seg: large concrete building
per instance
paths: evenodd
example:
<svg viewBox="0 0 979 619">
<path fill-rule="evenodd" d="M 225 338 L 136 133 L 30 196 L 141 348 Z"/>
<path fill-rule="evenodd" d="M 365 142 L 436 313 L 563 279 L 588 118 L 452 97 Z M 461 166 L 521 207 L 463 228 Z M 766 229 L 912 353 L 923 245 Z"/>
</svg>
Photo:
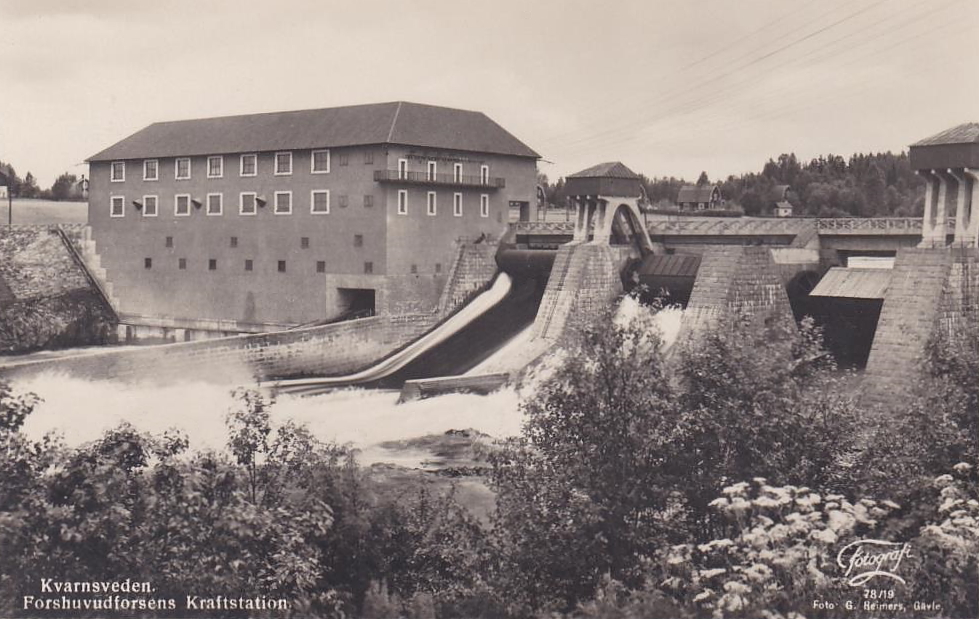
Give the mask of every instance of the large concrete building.
<svg viewBox="0 0 979 619">
<path fill-rule="evenodd" d="M 373 312 L 384 314 L 431 311 L 438 299 L 449 268 L 463 242 L 498 238 L 506 231 L 508 207 L 530 204 L 534 198 L 538 154 L 482 113 L 403 102 L 155 123 L 90 158 L 89 224 L 96 254 L 122 320 L 127 325 L 160 326 L 193 331 L 255 332 Z"/>
</svg>

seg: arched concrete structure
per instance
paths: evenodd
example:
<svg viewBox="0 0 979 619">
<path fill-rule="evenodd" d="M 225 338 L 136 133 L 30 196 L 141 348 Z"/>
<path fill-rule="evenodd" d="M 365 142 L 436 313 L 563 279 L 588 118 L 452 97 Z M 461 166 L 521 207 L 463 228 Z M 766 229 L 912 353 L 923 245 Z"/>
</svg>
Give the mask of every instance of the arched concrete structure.
<svg viewBox="0 0 979 619">
<path fill-rule="evenodd" d="M 569 198 L 575 206 L 575 226 L 573 240 L 581 242 L 589 242 L 610 244 L 613 224 L 617 216 L 624 216 L 631 227 L 637 244 L 643 255 L 653 252 L 653 247 L 646 228 L 643 224 L 637 198 L 616 196 L 573 196 Z"/>
</svg>

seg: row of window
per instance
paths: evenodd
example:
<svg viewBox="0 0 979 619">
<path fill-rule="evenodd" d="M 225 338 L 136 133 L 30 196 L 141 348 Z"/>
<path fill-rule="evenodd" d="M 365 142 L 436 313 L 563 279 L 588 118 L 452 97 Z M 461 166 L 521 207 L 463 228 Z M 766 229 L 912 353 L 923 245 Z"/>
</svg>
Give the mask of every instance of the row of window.
<svg viewBox="0 0 979 619">
<path fill-rule="evenodd" d="M 409 206 L 407 190 L 399 190 L 398 194 L 397 211 L 399 215 L 407 215 Z M 429 216 L 433 216 L 437 215 L 437 192 L 431 191 L 426 194 L 426 211 Z M 452 208 L 454 216 L 459 217 L 463 216 L 463 194 L 457 192 L 453 194 Z M 480 216 L 485 218 L 489 216 L 489 198 L 488 194 L 480 194 Z"/>
<path fill-rule="evenodd" d="M 330 172 L 330 150 L 313 150 L 311 154 L 310 174 L 324 174 Z M 273 159 L 273 174 L 278 176 L 291 175 L 293 171 L 293 152 L 275 152 Z M 258 154 L 241 154 L 239 158 L 239 177 L 253 177 L 258 175 Z M 224 155 L 207 156 L 206 169 L 206 178 L 224 178 Z M 174 180 L 188 180 L 192 179 L 191 157 L 179 157 L 174 159 Z M 159 181 L 159 159 L 149 159 L 142 162 L 144 181 Z M 111 163 L 110 172 L 110 182 L 124 182 L 126 178 L 126 161 L 116 161 Z M 346 155 L 341 160 L 341 165 L 346 165 Z M 370 153 L 370 163 L 374 156 Z"/>
<path fill-rule="evenodd" d="M 310 174 L 325 174 L 330 172 L 331 157 L 329 149 L 311 151 Z M 273 153 L 273 174 L 279 176 L 293 175 L 293 153 L 289 151 Z M 239 177 L 255 177 L 258 173 L 258 155 L 254 153 L 239 155 Z M 224 178 L 225 159 L 223 155 L 207 156 L 206 165 L 206 176 L 210 179 Z M 174 180 L 190 180 L 192 176 L 191 157 L 176 157 L 174 161 Z M 142 162 L 143 181 L 159 181 L 159 159 L 147 159 Z M 126 161 L 113 161 L 110 167 L 110 182 L 126 182 Z M 436 180 L 438 175 L 438 161 L 428 160 L 426 168 L 427 180 Z M 398 173 L 401 178 L 408 179 L 408 160 L 403 158 L 398 160 Z M 463 177 L 463 163 L 453 163 L 453 180 L 459 183 Z M 480 182 L 486 185 L 489 181 L 489 166 L 484 164 L 480 166 Z M 366 150 L 364 159 L 366 164 L 373 164 L 373 153 Z M 340 165 L 347 165 L 348 159 L 345 153 L 340 155 Z"/>
<path fill-rule="evenodd" d="M 254 259 L 244 259 L 244 271 L 249 272 L 254 271 Z M 277 260 L 277 271 L 281 273 L 287 273 L 287 261 L 283 260 Z M 316 261 L 315 269 L 317 273 L 326 273 L 326 261 Z M 208 270 L 213 271 L 218 270 L 218 260 L 211 257 L 208 261 Z M 373 261 L 365 261 L 363 273 L 368 274 L 373 274 Z M 145 257 L 143 261 L 144 269 L 151 270 L 153 267 L 153 258 L 149 257 Z M 179 270 L 187 270 L 187 258 L 178 258 L 177 264 Z M 441 264 L 436 264 L 436 273 L 441 272 Z M 417 271 L 416 265 L 412 265 L 413 273 Z"/>
<path fill-rule="evenodd" d="M 192 206 L 205 207 L 206 214 L 210 216 L 220 216 L 224 213 L 223 193 L 207 193 L 203 204 L 188 194 L 175 194 L 173 202 L 174 216 L 190 216 Z M 264 199 L 254 192 L 243 192 L 239 194 L 238 214 L 247 216 L 256 215 L 258 207 L 266 205 Z M 315 214 L 330 214 L 330 190 L 313 190 L 310 194 L 310 213 Z M 273 213 L 280 215 L 288 215 L 293 213 L 293 191 L 276 191 L 273 195 Z M 156 217 L 159 213 L 159 197 L 155 195 L 143 195 L 140 201 L 133 201 L 136 208 L 141 211 L 143 217 Z M 125 196 L 110 196 L 110 217 L 125 217 Z M 401 215 L 407 215 L 409 206 L 407 190 L 398 190 L 397 212 Z M 464 214 L 463 193 L 454 193 L 452 201 L 453 216 L 460 217 Z M 437 192 L 427 192 L 426 203 L 428 216 L 437 216 Z M 481 194 L 479 203 L 480 217 L 489 217 L 489 194 Z M 365 195 L 362 200 L 365 207 L 373 207 L 373 195 Z M 347 195 L 340 195 L 340 207 L 347 207 Z"/>
<path fill-rule="evenodd" d="M 364 236 L 361 234 L 353 234 L 353 247 L 363 247 L 364 243 Z M 303 249 L 310 249 L 310 237 L 300 237 L 300 247 Z M 170 236 L 165 236 L 164 245 L 167 248 L 174 248 L 174 237 Z M 229 246 L 231 248 L 238 248 L 238 236 L 231 236 Z"/>
</svg>

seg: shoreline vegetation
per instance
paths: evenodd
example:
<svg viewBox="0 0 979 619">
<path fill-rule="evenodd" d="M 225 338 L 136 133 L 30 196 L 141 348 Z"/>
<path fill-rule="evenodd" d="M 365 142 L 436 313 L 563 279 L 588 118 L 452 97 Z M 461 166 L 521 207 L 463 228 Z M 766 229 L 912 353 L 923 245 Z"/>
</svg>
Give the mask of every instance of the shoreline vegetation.
<svg viewBox="0 0 979 619">
<path fill-rule="evenodd" d="M 0 615 L 30 616 L 20 602 L 44 580 L 152 583 L 154 597 L 181 599 L 196 595 L 289 600 L 289 609 L 274 616 L 381 617 L 590 617 L 833 617 L 845 603 L 863 604 L 846 573 L 866 566 L 838 564 L 840 551 L 866 539 L 888 541 L 904 554 L 900 564 L 886 567 L 906 583 L 873 582 L 894 597 L 874 601 L 901 616 L 975 616 L 979 603 L 976 575 L 979 552 L 979 488 L 977 472 L 979 337 L 973 330 L 929 344 L 928 382 L 902 410 L 882 411 L 883 421 L 868 433 L 862 424 L 867 415 L 847 393 L 816 329 L 806 320 L 798 330 L 733 316 L 705 333 L 699 342 L 664 355 L 650 307 L 627 321 L 603 321 L 604 329 L 584 332 L 573 348 L 532 377 L 519 405 L 525 421 L 521 435 L 496 441 L 478 433 L 458 433 L 445 443 L 444 462 L 468 458 L 468 467 L 445 466 L 439 474 L 395 467 L 362 466 L 351 447 L 318 440 L 304 424 L 272 414 L 279 404 L 255 389 L 238 388 L 226 416 L 221 448 L 191 448 L 188 435 L 178 428 L 150 434 L 125 423 L 82 445 L 70 447 L 56 436 L 30 437 L 22 429 L 38 404 L 36 396 L 0 387 Z M 461 488 L 478 480 L 493 494 L 480 518 L 467 506 Z M 246 616 L 239 609 L 194 610 L 196 616 Z M 176 616 L 187 611 L 163 609 L 137 616 Z M 443 439 L 428 436 L 405 446 L 426 447 Z"/>
</svg>

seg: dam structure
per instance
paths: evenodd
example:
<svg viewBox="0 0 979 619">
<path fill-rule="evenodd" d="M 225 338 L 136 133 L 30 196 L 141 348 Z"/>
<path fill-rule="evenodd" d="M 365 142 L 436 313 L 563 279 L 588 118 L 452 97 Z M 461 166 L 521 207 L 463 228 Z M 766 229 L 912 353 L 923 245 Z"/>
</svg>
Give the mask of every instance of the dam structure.
<svg viewBox="0 0 979 619">
<path fill-rule="evenodd" d="M 176 375 L 251 377 L 273 382 L 280 391 L 312 393 L 348 384 L 404 389 L 405 398 L 451 390 L 489 391 L 582 328 L 602 319 L 613 299 L 636 286 L 685 308 L 680 335 L 694 333 L 725 313 L 744 312 L 765 320 L 794 321 L 811 314 L 824 327 L 828 346 L 845 365 L 864 369 L 864 401 L 885 407 L 901 400 L 921 374 L 926 345 L 937 329 L 953 330 L 976 319 L 976 261 L 979 124 L 963 125 L 911 145 L 911 163 L 927 182 L 925 216 L 906 218 L 729 218 L 657 215 L 644 210 L 641 178 L 621 162 L 601 163 L 566 178 L 569 211 L 565 222 L 531 220 L 536 154 L 483 116 L 477 129 L 496 135 L 506 153 L 482 156 L 441 147 L 377 145 L 372 155 L 330 144 L 326 176 L 313 175 L 321 142 L 295 155 L 293 174 L 308 174 L 329 190 L 330 212 L 317 213 L 317 188 L 311 191 L 302 223 L 297 202 L 286 213 L 276 172 L 282 150 L 258 155 L 256 174 L 266 167 L 271 179 L 255 191 L 255 214 L 240 209 L 208 217 L 206 193 L 199 207 L 195 195 L 207 189 L 213 154 L 192 155 L 190 173 L 205 189 L 191 189 L 188 216 L 178 193 L 170 197 L 173 211 L 165 216 L 158 197 L 155 215 L 146 215 L 147 201 L 124 196 L 123 215 L 113 215 L 123 185 L 113 185 L 113 160 L 104 163 L 105 190 L 93 187 L 91 208 L 106 221 L 61 238 L 75 249 L 119 321 L 119 339 L 155 336 L 170 344 L 104 350 L 58 359 L 0 362 L 1 375 L 22 375 L 53 369 L 92 378 L 161 379 Z M 174 289 L 181 270 L 181 230 L 193 235 L 204 278 L 210 269 L 202 257 L 215 244 L 225 244 L 217 264 L 243 270 L 198 293 L 218 306 L 225 290 L 251 278 L 276 282 L 253 307 L 242 290 L 214 320 L 160 316 L 138 322 L 132 309 L 146 298 L 126 303 L 126 286 L 115 285 L 109 255 L 128 255 L 128 266 L 147 278 L 158 297 Z M 327 272 L 362 268 L 347 262 L 361 247 L 356 239 L 329 268 L 307 259 L 332 243 L 339 243 L 382 210 L 373 273 Z M 332 171 L 353 166 L 356 159 L 375 197 L 356 214 L 342 184 L 330 185 Z M 99 238 L 98 227 L 128 217 L 134 237 L 115 250 Z M 230 258 L 249 252 L 267 256 L 257 274 Z M 182 175 L 176 159 L 164 164 L 161 153 L 155 174 Z M 317 238 L 316 221 L 330 221 L 333 236 Z M 238 219 L 216 224 L 210 232 L 193 231 L 223 216 Z M 277 252 L 286 257 L 283 273 L 267 257 Z M 514 348 L 505 359 L 493 354 L 508 345 Z M 252 168 L 237 154 L 238 173 Z M 282 310 L 273 310 L 275 294 L 284 299 Z M 511 210 L 521 213 L 518 222 L 505 220 Z M 298 310 L 284 301 L 301 296 Z M 237 243 L 225 238 L 236 225 Z M 489 166 L 507 176 L 486 176 Z M 399 121 L 384 117 L 396 134 Z M 244 318 L 262 316 L 261 325 Z"/>
</svg>

